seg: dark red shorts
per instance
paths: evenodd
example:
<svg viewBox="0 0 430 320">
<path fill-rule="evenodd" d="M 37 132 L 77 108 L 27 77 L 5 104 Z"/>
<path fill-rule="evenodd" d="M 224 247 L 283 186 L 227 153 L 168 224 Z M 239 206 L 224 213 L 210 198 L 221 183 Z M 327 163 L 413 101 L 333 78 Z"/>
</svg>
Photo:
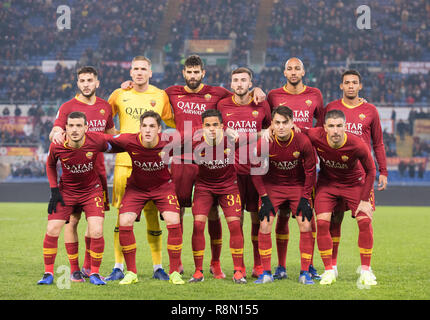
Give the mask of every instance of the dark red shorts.
<svg viewBox="0 0 430 320">
<path fill-rule="evenodd" d="M 140 220 L 141 212 L 147 202 L 152 200 L 160 213 L 162 213 L 166 211 L 175 212 L 179 214 L 180 210 L 173 182 L 167 182 L 155 189 L 149 191 L 145 191 L 136 187 L 127 185 L 119 210 L 119 214 L 130 212 L 136 213 L 138 216 L 136 221 Z"/>
<path fill-rule="evenodd" d="M 208 216 L 211 208 L 214 204 L 218 203 L 221 207 L 226 218 L 227 217 L 240 217 L 242 210 L 241 200 L 239 191 L 237 187 L 229 189 L 229 190 L 222 193 L 221 192 L 217 192 L 196 186 L 194 193 L 192 211 L 193 215 L 203 215 Z"/>
<path fill-rule="evenodd" d="M 269 185 L 265 185 L 267 193 L 271 201 L 276 213 L 279 208 L 288 208 L 292 213 L 294 218 L 302 193 L 302 187 L 296 186 L 289 186 Z M 261 206 L 261 198 L 259 204 L 259 209 Z"/>
<path fill-rule="evenodd" d="M 242 206 L 242 210 L 246 210 L 249 212 L 258 212 L 258 206 L 259 196 L 257 191 L 253 183 L 250 175 L 241 175 L 237 174 L 237 182 L 240 194 Z"/>
<path fill-rule="evenodd" d="M 342 212 L 342 213 L 347 211 L 351 209 L 348 208 L 348 206 L 344 200 L 345 199 L 339 199 L 338 202 L 333 211 L 335 213 Z M 374 212 L 376 209 L 375 203 L 374 188 L 371 189 L 369 201 L 371 202 L 373 210 Z"/>
<path fill-rule="evenodd" d="M 195 183 L 198 172 L 198 166 L 195 164 L 179 164 L 171 163 L 171 170 L 172 180 L 175 185 L 176 194 L 178 198 L 178 201 L 181 207 L 191 207 L 192 203 L 192 197 L 193 187 Z"/>
<path fill-rule="evenodd" d="M 104 211 L 103 192 L 102 188 L 98 188 L 97 190 L 91 193 L 87 194 L 72 194 L 68 193 L 63 190 L 60 191 L 64 200 L 65 206 L 60 203 L 57 204 L 56 211 L 48 215 L 48 220 L 64 220 L 68 222 L 72 213 L 84 211 L 87 219 L 92 216 L 104 217 Z"/>
</svg>

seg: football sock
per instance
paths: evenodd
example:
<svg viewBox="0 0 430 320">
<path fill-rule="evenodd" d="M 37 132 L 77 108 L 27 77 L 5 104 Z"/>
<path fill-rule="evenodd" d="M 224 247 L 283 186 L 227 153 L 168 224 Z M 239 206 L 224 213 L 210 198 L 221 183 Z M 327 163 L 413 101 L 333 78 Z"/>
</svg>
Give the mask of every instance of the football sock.
<svg viewBox="0 0 430 320">
<path fill-rule="evenodd" d="M 65 243 L 65 246 L 67 254 L 70 264 L 71 269 L 71 273 L 75 272 L 80 270 L 79 263 L 79 254 L 78 249 L 79 245 L 78 242 L 75 242 L 71 243 Z"/>
<path fill-rule="evenodd" d="M 204 237 L 205 222 L 201 221 L 194 221 L 193 227 L 192 242 L 192 248 L 195 265 L 196 270 L 203 270 L 203 262 L 205 246 L 205 235 Z"/>
<path fill-rule="evenodd" d="M 333 265 L 337 265 L 337 260 L 338 250 L 340 242 L 341 230 L 341 223 L 336 223 L 332 221 L 330 225 L 330 232 L 332 239 L 333 243 L 332 262 Z"/>
<path fill-rule="evenodd" d="M 43 243 L 43 252 L 45 269 L 45 273 L 49 273 L 54 274 L 54 265 L 58 247 L 58 237 L 54 237 L 50 236 L 46 233 L 45 236 Z"/>
<path fill-rule="evenodd" d="M 313 215 L 311 221 L 312 239 L 312 246 L 311 253 L 312 257 L 311 258 L 310 264 L 313 265 L 313 261 L 314 251 L 316 239 L 316 231 L 317 229 L 316 224 L 316 220 L 315 215 Z"/>
<path fill-rule="evenodd" d="M 127 266 L 127 270 L 137 274 L 136 261 L 136 242 L 133 230 L 133 226 L 119 226 L 119 238 L 123 253 L 124 258 Z"/>
<path fill-rule="evenodd" d="M 157 208 L 156 208 L 154 203 L 151 200 L 144 208 L 144 214 L 146 219 L 147 225 L 147 237 L 148 243 L 150 247 L 153 265 L 162 265 L 162 231 L 159 223 L 158 212 Z"/>
<path fill-rule="evenodd" d="M 301 271 L 305 271 L 309 270 L 309 267 L 312 261 L 312 256 L 314 245 L 313 246 L 314 240 L 312 235 L 312 231 L 308 232 L 300 232 L 300 240 L 299 247 L 301 255 Z"/>
<path fill-rule="evenodd" d="M 102 260 L 103 256 L 105 243 L 104 238 L 103 236 L 99 238 L 91 238 L 90 252 L 91 258 L 91 274 L 98 274 Z"/>
<path fill-rule="evenodd" d="M 260 224 L 258 223 L 252 223 L 251 230 L 251 237 L 253 248 L 254 262 L 254 266 L 258 266 L 262 264 L 259 251 L 259 232 Z"/>
<path fill-rule="evenodd" d="M 232 255 L 233 260 L 234 270 L 242 270 L 244 265 L 243 256 L 243 248 L 244 244 L 242 231 L 241 228 L 240 220 L 235 220 L 227 222 L 230 233 L 230 248 Z"/>
<path fill-rule="evenodd" d="M 373 231 L 370 218 L 365 218 L 357 221 L 359 229 L 358 241 L 358 245 L 360 254 L 361 264 L 363 269 L 368 270 L 370 266 L 371 256 L 372 256 L 373 240 Z"/>
<path fill-rule="evenodd" d="M 259 232 L 258 236 L 259 254 L 260 255 L 263 268 L 266 271 L 271 271 L 271 262 L 272 246 L 271 233 L 265 233 Z"/>
<path fill-rule="evenodd" d="M 86 236 L 85 237 L 85 252 L 84 259 L 83 268 L 88 269 L 92 268 L 91 267 L 91 259 L 90 252 L 91 238 Z"/>
<path fill-rule="evenodd" d="M 275 232 L 276 230 L 276 240 L 278 259 L 278 265 L 281 266 L 286 267 L 286 262 L 287 250 L 289 238 L 289 225 L 288 227 L 289 216 L 278 215 Z"/>
<path fill-rule="evenodd" d="M 211 263 L 217 261 L 217 263 L 220 259 L 220 257 L 222 246 L 222 226 L 221 221 L 219 218 L 216 220 L 208 220 L 208 230 L 210 238 L 211 248 L 211 252 L 212 256 Z"/>
<path fill-rule="evenodd" d="M 325 220 L 319 219 L 317 222 L 317 226 L 318 230 L 317 235 L 317 240 L 318 246 L 322 260 L 326 270 L 332 270 L 332 241 L 329 230 L 330 226 L 330 222 Z"/>
<path fill-rule="evenodd" d="M 114 248 L 115 264 L 115 268 L 119 268 L 123 271 L 124 258 L 121 245 L 120 243 L 119 230 L 119 212 L 118 215 L 116 225 L 114 231 Z"/>
<path fill-rule="evenodd" d="M 169 258 L 170 265 L 170 269 L 169 274 L 175 271 L 179 272 L 179 268 L 181 260 L 180 261 L 182 246 L 182 239 L 181 224 L 174 224 L 172 225 L 168 225 L 167 228 L 168 232 L 167 247 Z"/>
</svg>

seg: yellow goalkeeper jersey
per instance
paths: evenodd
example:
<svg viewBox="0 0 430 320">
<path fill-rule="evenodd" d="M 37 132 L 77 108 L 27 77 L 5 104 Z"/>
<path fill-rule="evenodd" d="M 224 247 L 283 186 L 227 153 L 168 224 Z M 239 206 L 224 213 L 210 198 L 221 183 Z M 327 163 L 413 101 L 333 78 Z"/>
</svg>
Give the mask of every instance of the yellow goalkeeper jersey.
<svg viewBox="0 0 430 320">
<path fill-rule="evenodd" d="M 133 89 L 126 90 L 119 88 L 114 91 L 109 98 L 108 101 L 112 108 L 112 116 L 118 115 L 119 119 L 120 131 L 122 133 L 137 133 L 140 129 L 140 116 L 147 111 L 152 110 L 158 113 L 167 126 L 175 128 L 174 115 L 172 111 L 168 96 L 165 91 L 158 88 L 150 84 L 148 88 L 145 92 L 139 92 Z M 116 165 L 131 166 L 131 159 L 128 153 L 118 153 L 116 157 Z"/>
</svg>

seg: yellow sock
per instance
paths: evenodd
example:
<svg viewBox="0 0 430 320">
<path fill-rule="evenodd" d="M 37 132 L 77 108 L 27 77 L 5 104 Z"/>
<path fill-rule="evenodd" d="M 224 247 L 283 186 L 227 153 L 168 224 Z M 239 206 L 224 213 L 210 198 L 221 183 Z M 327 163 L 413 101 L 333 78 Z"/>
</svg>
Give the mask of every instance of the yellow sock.
<svg viewBox="0 0 430 320">
<path fill-rule="evenodd" d="M 115 264 L 124 264 L 124 258 L 121 245 L 120 246 L 119 233 L 119 212 L 118 215 L 116 225 L 114 231 L 114 250 L 115 260 Z"/>
<path fill-rule="evenodd" d="M 144 210 L 144 214 L 146 219 L 147 225 L 147 239 L 150 247 L 153 265 L 162 265 L 162 231 L 159 222 L 158 211 L 152 200 L 145 205 Z"/>
</svg>

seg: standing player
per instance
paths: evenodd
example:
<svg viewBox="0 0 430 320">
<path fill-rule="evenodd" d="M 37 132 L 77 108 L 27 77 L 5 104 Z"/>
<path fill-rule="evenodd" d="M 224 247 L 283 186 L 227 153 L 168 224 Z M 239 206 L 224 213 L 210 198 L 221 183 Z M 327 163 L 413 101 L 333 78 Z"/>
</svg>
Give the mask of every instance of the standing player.
<svg viewBox="0 0 430 320">
<path fill-rule="evenodd" d="M 373 149 L 379 169 L 379 179 L 378 190 L 385 190 L 387 185 L 387 179 L 388 173 L 386 163 L 385 147 L 383 141 L 383 136 L 378 112 L 375 106 L 365 101 L 359 97 L 359 92 L 362 88 L 362 79 L 360 73 L 355 70 L 347 70 L 342 75 L 342 82 L 339 87 L 343 92 L 343 98 L 329 103 L 326 107 L 326 112 L 335 109 L 341 110 L 345 114 L 346 122 L 346 131 L 357 135 L 361 137 L 371 151 Z M 335 209 L 331 222 L 330 231 L 333 241 L 333 267 L 337 277 L 337 256 L 341 233 L 341 225 L 344 215 L 344 211 L 348 210 L 342 202 Z M 372 194 L 371 198 L 374 211 L 374 192 L 372 188 Z"/>
<path fill-rule="evenodd" d="M 252 225 L 251 232 L 251 237 L 253 246 L 254 260 L 254 266 L 252 270 L 252 276 L 257 278 L 263 272 L 258 249 L 258 233 L 260 225 L 258 217 L 258 201 L 259 197 L 250 176 L 250 150 L 254 149 L 255 143 L 263 128 L 269 127 L 271 118 L 270 107 L 267 100 L 257 104 L 251 94 L 250 89 L 252 86 L 252 73 L 250 69 L 241 67 L 232 71 L 231 76 L 231 87 L 234 93 L 233 97 L 228 97 L 218 102 L 217 108 L 221 113 L 226 126 L 236 131 L 239 135 L 246 136 L 248 143 L 241 148 L 236 148 L 235 162 L 237 173 L 238 186 L 240 192 L 242 207 L 242 225 L 243 223 L 243 215 L 245 209 L 250 212 Z"/>
<path fill-rule="evenodd" d="M 133 81 L 133 88 L 130 90 L 118 89 L 113 92 L 108 100 L 112 108 L 113 116 L 118 115 L 121 133 L 138 133 L 140 124 L 139 121 L 141 115 L 146 111 L 152 110 L 158 113 L 166 124 L 171 127 L 175 127 L 175 125 L 168 97 L 164 91 L 149 84 L 149 80 L 152 76 L 151 65 L 151 61 L 147 58 L 143 56 L 136 56 L 131 63 L 130 75 Z M 153 277 L 162 280 L 170 280 L 162 267 L 161 248 L 162 247 L 161 230 L 159 222 L 157 209 L 151 200 L 146 205 L 144 209 L 147 226 L 147 236 L 149 245 L 151 250 L 154 272 Z M 132 165 L 130 157 L 127 153 L 119 153 L 116 157 L 114 173 L 113 192 L 113 198 L 112 205 L 119 209 L 120 203 L 124 194 L 127 178 L 131 175 Z M 123 269 L 123 263 L 124 259 L 120 245 L 119 236 L 119 215 L 114 234 L 115 265 L 111 275 L 105 280 L 118 280 L 124 278 Z"/>
<path fill-rule="evenodd" d="M 80 112 L 73 112 L 68 115 L 66 127 L 66 140 L 63 145 L 51 144 L 47 162 L 47 174 L 51 190 L 51 197 L 48 209 L 48 225 L 43 244 L 43 250 L 45 269 L 45 274 L 38 284 L 53 284 L 54 264 L 58 246 L 58 237 L 64 225 L 68 221 L 76 206 L 80 206 L 85 213 L 88 223 L 88 235 L 90 239 L 89 249 L 91 257 L 90 268 L 90 283 L 100 285 L 107 284 L 100 278 L 99 270 L 104 250 L 103 226 L 104 216 L 103 190 L 99 175 L 96 169 L 97 158 L 101 152 L 107 151 L 110 147 L 102 135 L 94 133 L 86 133 L 88 129 L 87 120 L 85 114 Z M 59 185 L 57 181 L 57 161 L 61 162 L 62 172 Z"/>
<path fill-rule="evenodd" d="M 312 127 L 316 118 L 316 126 L 323 125 L 324 107 L 322 95 L 319 89 L 304 85 L 303 80 L 305 73 L 304 65 L 300 59 L 293 57 L 286 61 L 284 72 L 287 82 L 283 87 L 271 90 L 268 94 L 268 101 L 272 109 L 281 106 L 287 106 L 293 111 L 294 117 L 294 123 L 298 128 L 308 127 Z M 274 275 L 274 279 L 282 279 L 287 277 L 286 270 L 286 258 L 289 235 L 289 229 L 288 225 L 289 215 L 289 209 L 281 205 L 280 213 L 277 221 L 276 230 L 276 239 L 278 255 L 278 267 Z M 312 263 L 311 264 L 309 270 L 315 280 L 320 278 Z M 315 220 L 311 220 L 314 242 L 316 231 Z"/>
<path fill-rule="evenodd" d="M 317 152 L 320 159 L 321 168 L 319 172 L 316 189 L 315 204 L 318 232 L 317 237 L 318 247 L 325 267 L 325 271 L 321 278 L 320 284 L 325 285 L 335 283 L 336 277 L 332 262 L 332 254 L 333 244 L 330 232 L 330 224 L 332 213 L 339 199 L 343 200 L 351 211 L 357 222 L 359 230 L 358 243 L 361 261 L 361 270 L 359 282 L 364 285 L 376 285 L 376 278 L 370 269 L 370 264 L 373 247 L 372 217 L 373 211 L 370 198 L 376 173 L 374 162 L 369 149 L 360 137 L 345 131 L 346 124 L 345 117 L 342 111 L 334 109 L 327 112 L 325 118 L 324 128 L 313 128 L 305 130 Z"/>
<path fill-rule="evenodd" d="M 313 251 L 313 241 L 311 223 L 313 215 L 311 204 L 311 195 L 316 179 L 316 162 L 315 153 L 311 143 L 305 134 L 293 132 L 293 111 L 287 107 L 281 106 L 273 110 L 272 128 L 274 132 L 274 141 L 269 143 L 268 153 L 262 152 L 262 139 L 257 145 L 257 155 L 262 156 L 262 161 L 267 161 L 266 167 L 269 169 L 265 175 L 253 175 L 252 179 L 257 189 L 262 201 L 259 217 L 261 221 L 258 237 L 258 244 L 264 271 L 255 283 L 265 283 L 273 281 L 271 270 L 271 256 L 272 246 L 271 233 L 274 217 L 280 205 L 287 202 L 298 222 L 300 233 L 301 268 L 299 282 L 303 284 L 314 284 L 311 275 L 308 271 Z"/>
<path fill-rule="evenodd" d="M 119 210 L 119 237 L 127 267 L 127 272 L 119 284 L 130 284 L 138 282 L 136 263 L 136 242 L 133 230 L 134 222 L 140 220 L 141 212 L 147 201 L 153 201 L 166 223 L 168 232 L 167 246 L 170 263 L 170 282 L 174 284 L 185 284 L 179 273 L 179 266 L 182 247 L 182 236 L 180 224 L 179 207 L 175 191 L 168 168 L 169 154 L 163 151 L 167 143 L 161 139 L 161 118 L 159 114 L 153 111 L 147 111 L 140 116 L 140 132 L 133 134 L 127 133 L 118 135 L 108 139 L 113 147 L 127 151 L 132 161 L 132 171 L 127 181 L 125 192 Z"/>
<path fill-rule="evenodd" d="M 237 185 L 236 170 L 234 165 L 235 145 L 224 133 L 221 113 L 217 110 L 207 110 L 202 115 L 203 136 L 197 142 L 193 137 L 193 154 L 194 160 L 198 165 L 198 172 L 194 194 L 192 210 L 194 220 L 192 240 L 192 247 L 195 265 L 195 272 L 189 282 L 198 282 L 204 280 L 203 271 L 203 259 L 205 247 L 205 239 L 204 232 L 208 214 L 214 202 L 220 205 L 224 213 L 230 233 L 230 249 L 233 257 L 234 271 L 233 281 L 239 284 L 247 282 L 242 272 L 243 262 L 243 236 L 240 223 L 241 209 L 240 195 Z"/>
<path fill-rule="evenodd" d="M 112 110 L 108 102 L 96 96 L 96 90 L 99 86 L 98 74 L 96 69 L 90 66 L 84 66 L 77 71 L 77 86 L 80 92 L 74 98 L 60 106 L 54 125 L 49 136 L 51 141 L 57 144 L 63 144 L 64 140 L 67 117 L 71 112 L 77 111 L 84 112 L 88 120 L 88 132 L 105 132 L 109 134 L 114 134 L 116 132 L 112 118 Z M 91 241 L 87 230 L 85 234 L 85 242 L 86 246 L 84 264 L 80 273 L 78 254 L 78 239 L 77 228 L 82 211 L 78 208 L 71 216 L 69 222 L 65 227 L 64 234 L 65 244 L 71 267 L 71 280 L 78 282 L 84 281 L 83 277 L 88 277 L 91 259 L 89 246 Z M 109 204 L 107 180 L 103 154 L 101 153 L 97 158 L 96 169 L 99 174 L 103 189 L 105 210 L 109 211 Z"/>
</svg>

